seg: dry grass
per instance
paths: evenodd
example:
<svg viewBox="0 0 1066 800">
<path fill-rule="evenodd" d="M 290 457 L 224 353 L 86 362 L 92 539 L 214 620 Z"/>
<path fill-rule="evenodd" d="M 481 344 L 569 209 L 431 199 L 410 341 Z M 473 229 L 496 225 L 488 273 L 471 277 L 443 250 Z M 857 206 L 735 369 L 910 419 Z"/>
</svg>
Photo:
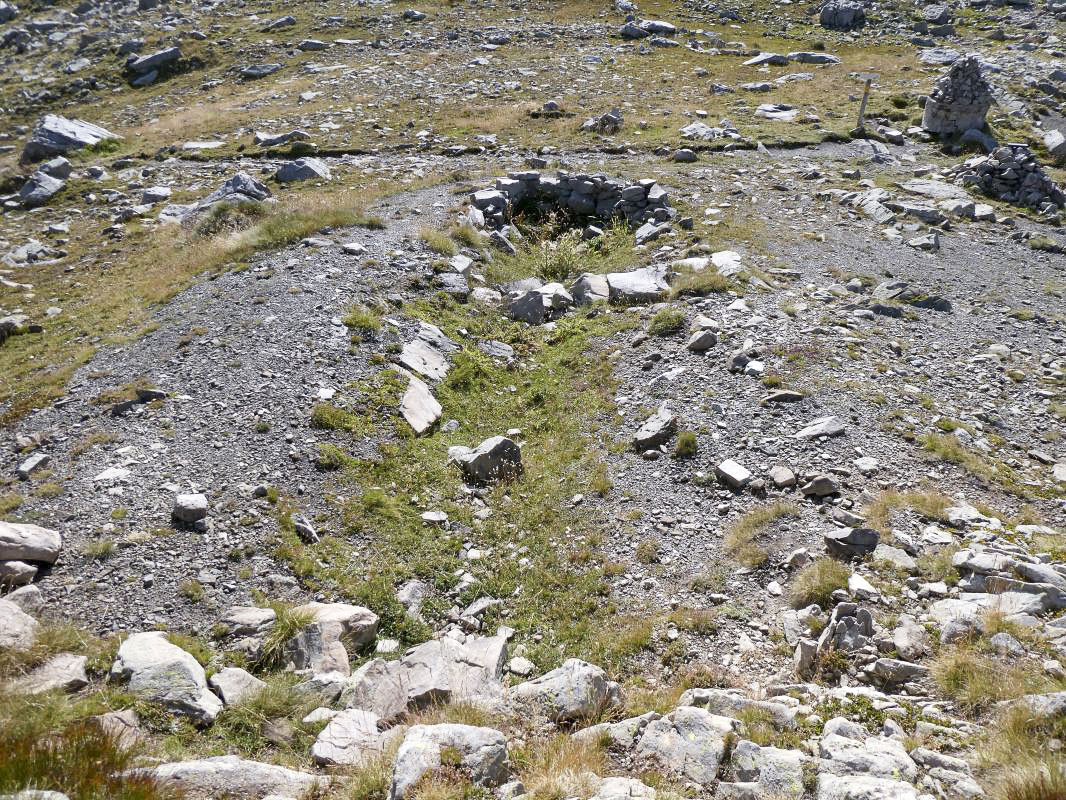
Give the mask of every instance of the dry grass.
<svg viewBox="0 0 1066 800">
<path fill-rule="evenodd" d="M 604 750 L 598 743 L 581 742 L 566 735 L 560 735 L 550 739 L 535 741 L 525 747 L 517 748 L 513 754 L 514 766 L 528 793 L 535 798 L 552 798 L 587 797 L 595 793 L 597 781 L 594 776 L 606 774 L 607 762 Z"/>
<path fill-rule="evenodd" d="M 830 603 L 830 597 L 833 591 L 846 587 L 851 571 L 847 566 L 830 558 L 820 558 L 799 571 L 792 580 L 789 590 L 789 601 L 794 608 L 803 608 L 813 603 L 826 609 Z"/>
<path fill-rule="evenodd" d="M 1066 737 L 1066 720 L 1038 720 L 1022 709 L 1008 709 L 999 715 L 978 748 L 979 763 L 986 775 L 983 782 L 991 800 L 1060 800 L 1066 796 L 1066 757 L 1046 747 L 1049 741 Z"/>
<path fill-rule="evenodd" d="M 927 519 L 939 522 L 946 521 L 946 509 L 956 504 L 951 498 L 935 490 L 901 492 L 896 489 L 879 493 L 873 503 L 866 507 L 865 512 L 868 526 L 877 530 L 884 536 L 890 532 L 893 512 L 902 509 L 910 510 Z"/>
<path fill-rule="evenodd" d="M 430 228 L 423 228 L 419 234 L 419 238 L 432 252 L 446 256 L 455 256 L 458 252 L 458 247 L 455 241 L 446 233 Z"/>
<path fill-rule="evenodd" d="M 765 549 L 754 543 L 757 537 L 769 524 L 786 517 L 798 518 L 800 514 L 800 507 L 792 501 L 778 500 L 750 511 L 735 522 L 726 530 L 723 541 L 726 552 L 742 564 L 749 567 L 761 566 L 769 557 Z"/>
<path fill-rule="evenodd" d="M 1000 660 L 982 655 L 974 645 L 966 644 L 942 650 L 931 664 L 931 674 L 941 692 L 954 701 L 963 712 L 975 717 L 1001 701 L 1015 699 L 1025 694 L 1051 691 L 1056 688 L 1053 681 L 1037 671 L 1034 667 L 1024 663 L 1007 664 Z"/>
</svg>

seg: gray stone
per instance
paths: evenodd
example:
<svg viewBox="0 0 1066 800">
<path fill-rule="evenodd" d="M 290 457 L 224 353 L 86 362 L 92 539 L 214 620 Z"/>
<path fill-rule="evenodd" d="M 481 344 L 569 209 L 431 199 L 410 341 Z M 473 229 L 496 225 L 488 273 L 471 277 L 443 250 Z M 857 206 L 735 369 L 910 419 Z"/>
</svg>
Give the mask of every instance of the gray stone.
<svg viewBox="0 0 1066 800">
<path fill-rule="evenodd" d="M 802 439 L 809 439 L 821 436 L 831 437 L 844 434 L 845 429 L 843 424 L 836 416 L 827 416 L 815 420 L 795 434 L 795 438 Z"/>
<path fill-rule="evenodd" d="M 706 787 L 713 785 L 726 750 L 728 741 L 733 735 L 739 723 L 735 720 L 713 714 L 703 709 L 690 706 L 681 706 L 660 719 L 648 723 L 634 750 L 634 757 L 672 774 Z"/>
<path fill-rule="evenodd" d="M 210 687 L 215 690 L 226 706 L 237 704 L 253 696 L 261 690 L 266 687 L 266 683 L 252 675 L 243 669 L 236 667 L 226 667 L 211 676 L 208 682 Z"/>
<path fill-rule="evenodd" d="M 832 531 L 823 535 L 823 540 L 829 553 L 834 556 L 841 558 L 861 557 L 873 552 L 879 542 L 880 534 L 876 529 L 857 527 L 850 527 Z"/>
<path fill-rule="evenodd" d="M 321 780 L 314 775 L 270 764 L 243 759 L 232 755 L 169 763 L 141 770 L 141 773 L 153 778 L 165 787 L 175 789 L 193 797 L 222 799 L 236 797 L 259 800 L 272 795 L 291 798 L 299 798 L 308 795 Z"/>
<path fill-rule="evenodd" d="M 804 755 L 799 751 L 766 746 L 762 747 L 748 740 L 741 740 L 734 748 L 730 761 L 738 781 L 756 784 L 764 797 L 799 800 L 804 794 L 803 773 Z"/>
<path fill-rule="evenodd" d="M 35 208 L 46 204 L 50 199 L 64 188 L 65 184 L 62 180 L 53 177 L 42 171 L 35 171 L 22 186 L 18 194 L 19 201 L 25 208 Z"/>
<path fill-rule="evenodd" d="M 816 800 L 918 800 L 919 796 L 917 791 L 911 784 L 885 777 L 876 777 L 864 775 L 838 775 L 822 772 L 818 777 Z"/>
<path fill-rule="evenodd" d="M 384 753 L 388 745 L 400 731 L 395 730 L 386 735 L 379 730 L 380 719 L 375 713 L 358 709 L 347 709 L 335 715 L 321 732 L 312 746 L 311 754 L 316 764 L 328 766 L 340 765 L 351 766 L 361 766 Z"/>
<path fill-rule="evenodd" d="M 130 691 L 160 703 L 175 712 L 189 716 L 198 723 L 210 724 L 222 709 L 222 703 L 209 691 L 203 668 L 192 655 L 168 641 L 163 632 L 142 632 L 133 634 L 122 643 L 111 671 L 113 678 L 128 681 Z"/>
<path fill-rule="evenodd" d="M 527 702 L 536 706 L 555 722 L 560 723 L 571 722 L 596 716 L 605 708 L 609 697 L 609 683 L 605 672 L 599 667 L 577 659 L 567 659 L 560 667 L 532 680 L 514 686 L 510 691 L 511 697 L 520 703 Z"/>
<path fill-rule="evenodd" d="M 862 27 L 866 22 L 865 10 L 862 4 L 853 0 L 829 0 L 821 8 L 819 20 L 822 27 L 833 30 L 851 30 Z"/>
<path fill-rule="evenodd" d="M 94 146 L 105 140 L 122 138 L 101 127 L 78 119 L 71 120 L 57 115 L 47 114 L 36 125 L 22 153 L 22 160 L 26 162 L 39 161 L 86 147 Z"/>
<path fill-rule="evenodd" d="M 0 521 L 0 560 L 14 560 L 32 562 L 42 562 L 50 564 L 55 562 L 62 548 L 62 540 L 60 534 L 56 531 L 29 523 L 13 523 Z"/>
<path fill-rule="evenodd" d="M 396 754 L 388 800 L 400 800 L 408 796 L 425 774 L 442 768 L 442 750 L 458 751 L 461 767 L 474 784 L 487 787 L 499 786 L 511 777 L 506 738 L 499 731 L 489 728 L 458 724 L 416 725 L 408 730 Z"/>
<path fill-rule="evenodd" d="M 456 446 L 450 447 L 448 453 L 449 460 L 459 465 L 466 479 L 474 482 L 483 484 L 519 476 L 523 471 L 520 447 L 512 440 L 504 436 L 495 436 L 483 441 L 475 448 Z"/>
<path fill-rule="evenodd" d="M 634 271 L 623 273 L 610 273 L 605 276 L 607 281 L 610 301 L 628 304 L 654 302 L 660 300 L 669 289 L 666 267 L 646 267 Z"/>
<path fill-rule="evenodd" d="M 893 645 L 900 656 L 907 661 L 912 661 L 926 654 L 929 648 L 929 637 L 927 631 L 915 621 L 914 617 L 904 614 L 899 617 L 896 628 L 893 632 Z"/>
<path fill-rule="evenodd" d="M 283 183 L 317 179 L 327 181 L 331 179 L 331 172 L 327 164 L 319 159 L 311 157 L 303 157 L 282 165 L 277 171 L 274 178 Z"/>
<path fill-rule="evenodd" d="M 179 494 L 175 498 L 171 516 L 177 521 L 188 524 L 193 524 L 207 517 L 208 511 L 208 501 L 206 495 L 199 493 L 191 493 L 187 494 Z"/>
<path fill-rule="evenodd" d="M 142 75 L 151 72 L 178 61 L 181 57 L 180 48 L 175 46 L 144 56 L 131 56 L 126 65 L 129 70 Z"/>
<path fill-rule="evenodd" d="M 873 664 L 873 671 L 875 675 L 889 683 L 901 683 L 924 677 L 930 672 L 928 668 L 918 664 L 894 658 L 880 658 Z"/>
<path fill-rule="evenodd" d="M 18 561 L 0 561 L 0 586 L 8 587 L 25 586 L 32 583 L 38 573 L 38 568 L 26 562 Z"/>
<path fill-rule="evenodd" d="M 68 653 L 60 653 L 27 674 L 7 684 L 10 690 L 28 694 L 36 694 L 56 690 L 67 692 L 74 692 L 88 685 L 88 677 L 85 669 L 87 660 L 85 656 Z"/>
<path fill-rule="evenodd" d="M 716 465 L 715 470 L 716 477 L 731 488 L 738 490 L 747 485 L 752 479 L 752 473 L 733 459 L 728 459 Z"/>
<path fill-rule="evenodd" d="M 637 452 L 642 453 L 650 449 L 656 448 L 668 441 L 675 432 L 677 427 L 677 418 L 664 404 L 647 420 L 643 424 L 634 436 L 633 443 Z"/>
<path fill-rule="evenodd" d="M 401 400 L 400 411 L 404 418 L 417 436 L 423 435 L 432 429 L 442 416 L 442 407 L 433 395 L 428 385 L 413 375 L 406 373 L 408 377 L 408 386 Z"/>
</svg>

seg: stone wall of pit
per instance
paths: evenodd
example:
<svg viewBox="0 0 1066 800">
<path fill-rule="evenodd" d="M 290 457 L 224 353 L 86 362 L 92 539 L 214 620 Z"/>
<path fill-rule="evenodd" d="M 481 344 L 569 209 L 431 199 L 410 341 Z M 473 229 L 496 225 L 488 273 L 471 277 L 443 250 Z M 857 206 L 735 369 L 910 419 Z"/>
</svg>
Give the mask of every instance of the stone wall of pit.
<svg viewBox="0 0 1066 800">
<path fill-rule="evenodd" d="M 606 221 L 622 217 L 634 227 L 650 221 L 661 223 L 673 219 L 677 212 L 669 204 L 668 193 L 652 178 L 630 183 L 600 175 L 558 173 L 554 177 L 535 171 L 513 173 L 495 180 L 495 186 L 473 192 L 470 198 L 471 204 L 470 220 L 476 227 L 498 229 L 508 224 L 519 207 L 530 205 L 544 216 L 556 210 L 569 215 Z"/>
</svg>

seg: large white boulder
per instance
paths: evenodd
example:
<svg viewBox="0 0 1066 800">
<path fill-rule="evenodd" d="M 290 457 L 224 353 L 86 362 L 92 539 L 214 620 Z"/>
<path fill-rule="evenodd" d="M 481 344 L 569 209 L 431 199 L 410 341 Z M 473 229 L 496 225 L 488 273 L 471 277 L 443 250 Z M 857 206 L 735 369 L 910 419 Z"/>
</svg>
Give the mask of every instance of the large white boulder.
<svg viewBox="0 0 1066 800">
<path fill-rule="evenodd" d="M 211 724 L 222 709 L 222 703 L 208 688 L 204 669 L 191 654 L 167 640 L 163 632 L 143 632 L 130 635 L 121 645 L 111 671 L 113 678 L 128 681 L 130 690 L 161 704 L 178 713 L 186 715 L 201 724 Z"/>
</svg>

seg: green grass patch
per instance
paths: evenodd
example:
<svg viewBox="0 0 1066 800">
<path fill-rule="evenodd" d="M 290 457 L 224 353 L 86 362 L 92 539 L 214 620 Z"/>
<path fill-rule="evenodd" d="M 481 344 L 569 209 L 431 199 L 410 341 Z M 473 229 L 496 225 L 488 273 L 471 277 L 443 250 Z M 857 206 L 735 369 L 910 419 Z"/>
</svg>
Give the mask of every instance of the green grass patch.
<svg viewBox="0 0 1066 800">
<path fill-rule="evenodd" d="M 625 636 L 604 622 L 616 614 L 604 575 L 605 566 L 588 543 L 600 535 L 597 515 L 573 507 L 570 498 L 602 483 L 605 444 L 589 433 L 591 420 L 611 409 L 614 383 L 609 365 L 594 343 L 633 326 L 627 315 L 583 310 L 564 316 L 553 331 L 518 325 L 494 314 L 471 316 L 468 308 L 443 296 L 409 305 L 407 313 L 438 325 L 456 341 L 470 343 L 452 357 L 453 368 L 435 392 L 447 418 L 459 419 L 459 429 L 417 438 L 386 432 L 374 458 L 354 460 L 343 473 L 356 489 L 341 510 L 343 527 L 358 540 L 372 539 L 373 545 L 359 549 L 339 535 L 310 546 L 286 532 L 279 550 L 306 584 L 367 605 L 382 617 L 381 630 L 411 644 L 429 635 L 424 625 L 412 625 L 394 598 L 395 587 L 405 579 L 420 578 L 436 589 L 422 609 L 428 621 L 436 621 L 453 601 L 443 595 L 455 585 L 459 568 L 471 571 L 479 583 L 458 600 L 462 603 L 484 595 L 509 599 L 507 621 L 529 648 L 529 657 L 542 669 L 551 668 L 568 656 L 581 657 L 613 670 L 650 643 L 650 628 L 638 620 L 626 626 Z M 481 520 L 461 490 L 461 474 L 445 460 L 448 445 L 472 445 L 515 426 L 523 430 L 523 476 L 504 484 L 489 487 L 482 493 L 491 515 Z M 489 338 L 509 343 L 530 367 L 517 374 L 480 353 L 474 343 Z M 420 522 L 425 509 L 440 510 L 469 530 L 460 537 Z M 458 556 L 464 537 L 499 556 L 477 562 L 460 562 Z M 501 557 L 521 547 L 527 563 L 519 564 L 520 557 Z M 485 620 L 490 631 L 497 620 L 491 610 Z"/>
</svg>

